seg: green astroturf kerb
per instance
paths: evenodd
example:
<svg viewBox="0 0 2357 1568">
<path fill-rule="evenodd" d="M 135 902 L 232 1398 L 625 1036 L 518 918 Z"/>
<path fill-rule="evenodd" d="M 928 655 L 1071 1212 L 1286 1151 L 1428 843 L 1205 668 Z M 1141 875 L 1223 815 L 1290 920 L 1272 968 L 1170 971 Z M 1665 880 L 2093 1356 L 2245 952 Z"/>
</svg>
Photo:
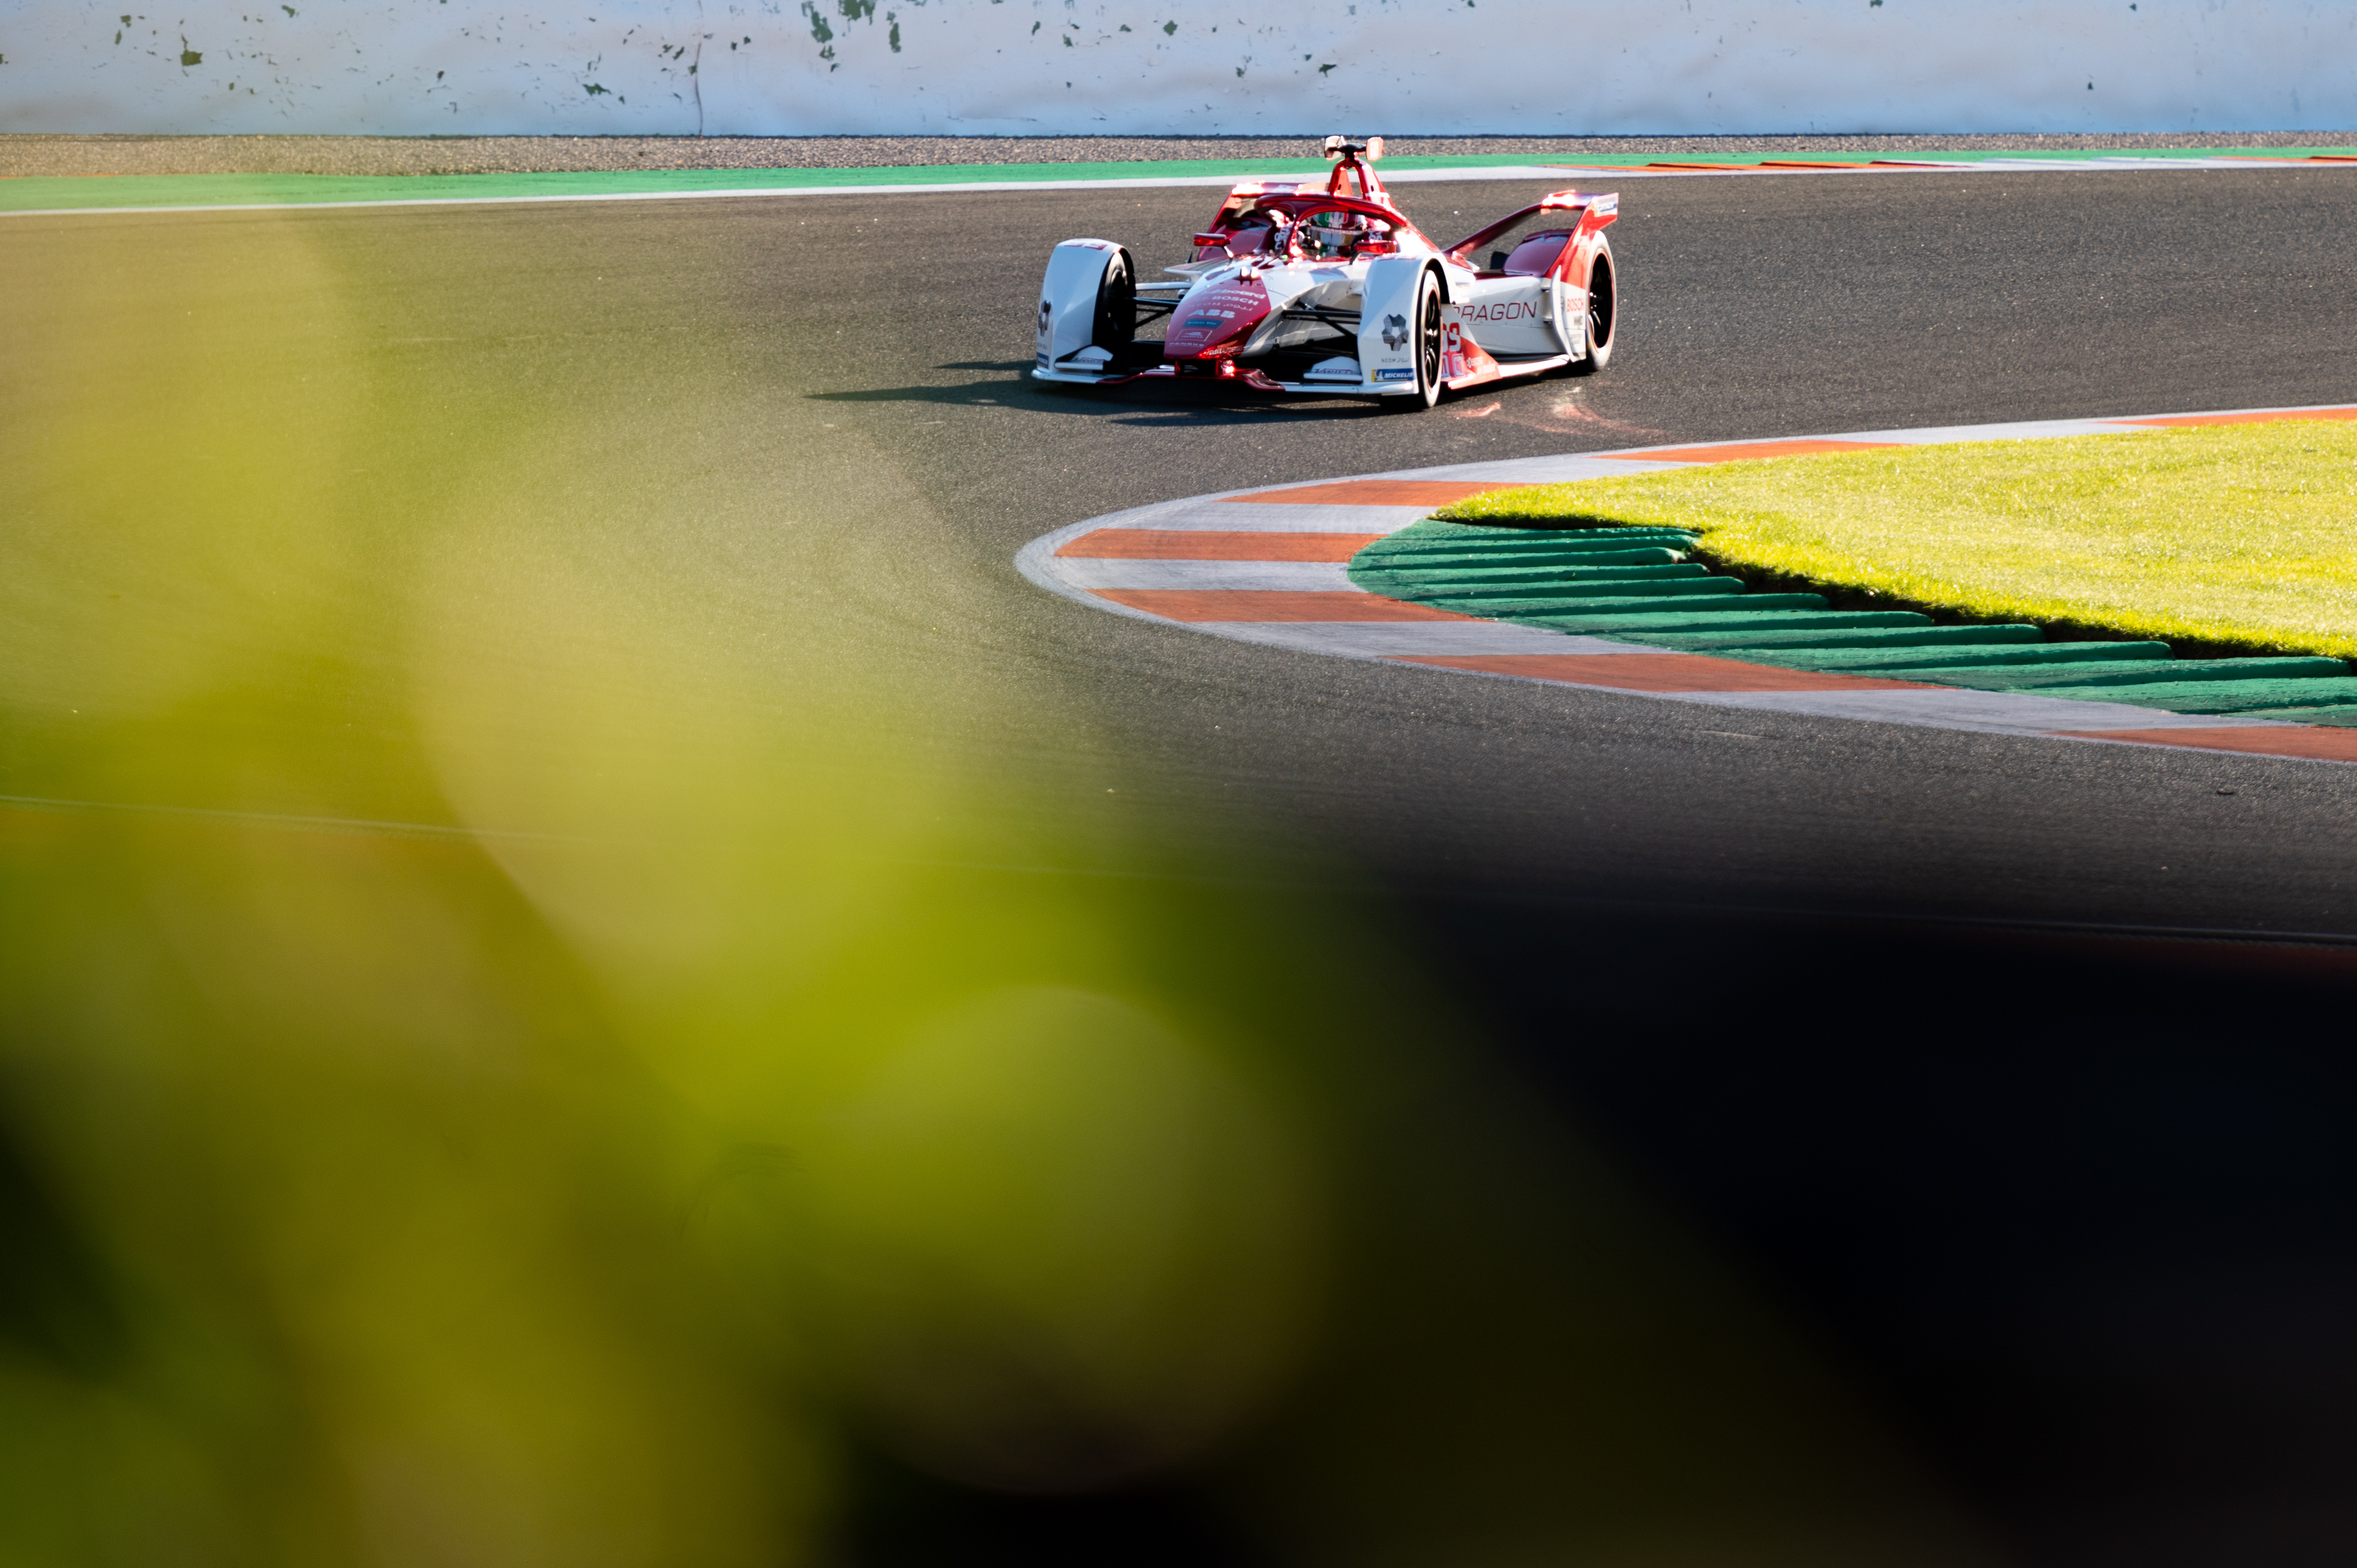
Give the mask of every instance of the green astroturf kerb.
<svg viewBox="0 0 2357 1568">
<path fill-rule="evenodd" d="M 1827 628 L 1816 621 L 1771 622 L 1763 629 L 1631 634 L 1623 639 L 1695 652 L 1724 652 L 1753 662 L 1774 663 L 1831 652 L 1896 653 L 2039 644 L 2043 635 L 2037 627 L 2023 625 L 1947 627 L 1934 625 L 1928 617 L 1907 612 L 1883 612 L 1864 624 Z"/>
<path fill-rule="evenodd" d="M 2312 713 L 2321 724 L 2357 725 L 2357 682 L 2337 658 L 2295 655 L 2201 660 L 2175 659 L 2169 643 L 2154 640 L 2050 642 L 2030 624 L 1940 626 L 1919 611 L 1837 611 L 1813 592 L 1749 592 L 1741 581 L 1683 558 L 1695 533 L 1649 530 L 1659 540 L 1647 564 L 1601 566 L 1633 553 L 1613 548 L 1641 531 L 1609 527 L 1525 531 L 1428 520 L 1358 552 L 1348 569 L 1354 585 L 1372 592 L 1470 615 L 1800 670 L 1879 676 L 1968 690 L 2029 693 L 2189 713 L 2294 718 Z M 1493 514 L 1512 504 L 1514 492 L 1499 492 L 1480 501 Z"/>
</svg>

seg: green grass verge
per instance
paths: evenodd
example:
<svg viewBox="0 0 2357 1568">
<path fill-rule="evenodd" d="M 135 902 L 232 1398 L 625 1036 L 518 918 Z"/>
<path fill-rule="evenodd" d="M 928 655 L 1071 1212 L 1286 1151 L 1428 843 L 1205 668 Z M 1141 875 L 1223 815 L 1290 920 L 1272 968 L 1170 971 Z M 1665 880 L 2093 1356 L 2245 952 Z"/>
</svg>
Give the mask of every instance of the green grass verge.
<svg viewBox="0 0 2357 1568">
<path fill-rule="evenodd" d="M 1745 462 L 1497 492 L 1442 510 L 1443 520 L 1564 527 L 1606 523 L 1695 530 L 1705 557 L 1786 584 L 1799 582 L 1980 618 L 2021 619 L 2219 647 L 2357 657 L 2357 424 L 2304 422 L 1943 446 Z"/>
</svg>

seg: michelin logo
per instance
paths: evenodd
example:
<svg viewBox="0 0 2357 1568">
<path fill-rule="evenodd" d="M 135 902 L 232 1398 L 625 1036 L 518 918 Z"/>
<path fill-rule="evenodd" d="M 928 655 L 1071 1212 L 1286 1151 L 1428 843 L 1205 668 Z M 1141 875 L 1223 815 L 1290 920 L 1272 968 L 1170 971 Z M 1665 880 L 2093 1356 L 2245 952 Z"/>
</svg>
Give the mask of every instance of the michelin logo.
<svg viewBox="0 0 2357 1568">
<path fill-rule="evenodd" d="M 1386 368 L 1374 371 L 1374 379 L 1379 381 L 1393 381 L 1412 380 L 1415 374 L 1413 368 Z"/>
<path fill-rule="evenodd" d="M 1388 349 L 1398 350 L 1404 347 L 1408 338 L 1407 321 L 1404 316 L 1394 314 L 1384 317 L 1381 335 L 1382 340 Z"/>
</svg>

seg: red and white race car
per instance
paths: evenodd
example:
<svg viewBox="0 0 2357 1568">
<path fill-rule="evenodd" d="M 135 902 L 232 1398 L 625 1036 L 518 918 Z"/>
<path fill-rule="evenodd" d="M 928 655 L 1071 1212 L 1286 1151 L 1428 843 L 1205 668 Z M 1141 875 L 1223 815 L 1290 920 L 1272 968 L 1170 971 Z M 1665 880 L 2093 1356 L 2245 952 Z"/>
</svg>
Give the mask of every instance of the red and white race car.
<svg viewBox="0 0 2357 1568">
<path fill-rule="evenodd" d="M 1264 390 L 1416 400 L 1411 406 L 1431 407 L 1442 391 L 1558 369 L 1600 371 L 1613 354 L 1617 274 L 1604 229 L 1617 220 L 1617 195 L 1557 191 L 1448 247 L 1436 246 L 1400 213 L 1372 166 L 1383 152 L 1380 136 L 1361 145 L 1334 135 L 1324 145 L 1333 169 L 1325 182 L 1251 181 L 1235 185 L 1187 263 L 1164 269 L 1182 281 L 1140 284 L 1130 251 L 1104 239 L 1070 239 L 1051 252 L 1039 306 L 1036 380 L 1101 386 L 1149 376 L 1229 379 Z M 1167 329 L 1160 338 L 1140 333 L 1157 324 Z"/>
</svg>

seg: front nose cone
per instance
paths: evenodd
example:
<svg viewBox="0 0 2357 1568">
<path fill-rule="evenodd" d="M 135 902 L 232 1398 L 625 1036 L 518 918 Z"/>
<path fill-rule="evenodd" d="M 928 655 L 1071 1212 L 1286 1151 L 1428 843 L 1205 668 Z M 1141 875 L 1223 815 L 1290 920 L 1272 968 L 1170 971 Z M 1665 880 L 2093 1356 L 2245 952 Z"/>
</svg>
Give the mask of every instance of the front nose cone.
<svg viewBox="0 0 2357 1568">
<path fill-rule="evenodd" d="M 1166 338 L 1165 359 L 1174 361 L 1197 360 L 1231 358 L 1269 312 L 1271 303 L 1265 289 L 1256 278 L 1233 280 L 1189 297 L 1178 307 Z"/>
</svg>

